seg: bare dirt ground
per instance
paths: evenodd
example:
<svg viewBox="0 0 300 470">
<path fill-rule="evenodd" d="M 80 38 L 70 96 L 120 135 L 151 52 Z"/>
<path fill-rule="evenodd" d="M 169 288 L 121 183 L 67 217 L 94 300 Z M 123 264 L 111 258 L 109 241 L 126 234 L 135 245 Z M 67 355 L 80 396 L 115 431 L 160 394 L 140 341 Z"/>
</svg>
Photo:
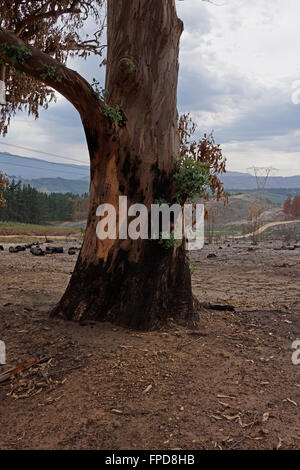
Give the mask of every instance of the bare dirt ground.
<svg viewBox="0 0 300 470">
<path fill-rule="evenodd" d="M 262 234 L 264 232 L 271 228 L 279 226 L 287 226 L 291 224 L 300 224 L 300 220 L 294 220 L 290 221 L 282 221 L 270 222 L 262 226 L 254 232 L 243 235 L 233 237 L 237 240 L 238 239 L 254 238 L 253 237 L 253 236 Z"/>
<path fill-rule="evenodd" d="M 48 314 L 65 289 L 76 259 L 66 254 L 35 258 L 29 253 L 8 254 L 8 244 L 0 255 L 1 296 L 0 301 L 0 339 L 6 342 L 8 366 L 0 366 L 0 373 L 10 366 L 32 358 L 47 358 L 43 362 L 0 384 L 0 449 L 184 449 L 300 449 L 300 367 L 292 364 L 292 342 L 300 336 L 300 249 L 293 251 L 276 251 L 272 248 L 282 243 L 260 245 L 259 250 L 249 252 L 250 243 L 241 242 L 230 247 L 207 247 L 191 256 L 196 269 L 193 279 L 195 296 L 201 301 L 235 306 L 235 312 L 202 309 L 198 331 L 190 331 L 174 324 L 161 331 L 144 333 L 128 330 L 108 324 L 74 324 L 49 320 Z M 217 258 L 207 259 L 209 253 L 215 253 Z"/>
</svg>

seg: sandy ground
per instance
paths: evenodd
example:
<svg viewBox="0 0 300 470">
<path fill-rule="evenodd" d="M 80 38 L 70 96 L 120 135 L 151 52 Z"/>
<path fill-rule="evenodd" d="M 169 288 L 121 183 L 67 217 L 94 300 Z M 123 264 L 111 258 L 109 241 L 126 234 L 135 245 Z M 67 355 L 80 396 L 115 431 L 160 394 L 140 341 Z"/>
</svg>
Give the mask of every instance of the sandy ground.
<svg viewBox="0 0 300 470">
<path fill-rule="evenodd" d="M 283 225 L 283 226 L 293 224 L 300 224 L 300 221 L 298 220 L 294 220 L 290 221 L 282 221 L 270 222 L 264 225 L 257 230 L 251 233 L 245 234 L 246 235 L 235 236 L 234 238 L 238 240 L 238 239 L 242 239 L 251 238 L 254 236 L 259 235 L 271 228 L 278 226 Z"/>
<path fill-rule="evenodd" d="M 1 296 L 0 301 L 0 339 L 6 342 L 8 366 L 0 366 L 0 373 L 10 366 L 32 358 L 47 358 L 43 362 L 17 375 L 13 379 L 0 384 L 0 449 L 277 449 L 300 449 L 300 367 L 292 364 L 292 342 L 300 336 L 300 249 L 293 251 L 275 251 L 272 244 L 260 245 L 259 250 L 249 252 L 250 243 L 241 242 L 230 247 L 207 247 L 191 256 L 196 268 L 193 280 L 195 294 L 200 301 L 222 304 L 229 303 L 235 306 L 235 312 L 202 309 L 198 331 L 190 331 L 175 325 L 157 332 L 144 333 L 127 330 L 105 323 L 80 325 L 49 320 L 48 314 L 65 289 L 77 258 L 66 254 L 35 258 L 29 253 L 9 254 L 7 250 L 0 253 Z M 215 253 L 217 258 L 207 259 L 209 253 Z"/>
</svg>

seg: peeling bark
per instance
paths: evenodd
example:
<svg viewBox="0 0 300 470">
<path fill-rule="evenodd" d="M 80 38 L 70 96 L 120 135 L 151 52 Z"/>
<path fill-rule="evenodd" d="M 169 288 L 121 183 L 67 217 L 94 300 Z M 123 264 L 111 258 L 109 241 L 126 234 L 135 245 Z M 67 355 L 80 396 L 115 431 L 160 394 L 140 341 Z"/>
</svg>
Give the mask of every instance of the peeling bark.
<svg viewBox="0 0 300 470">
<path fill-rule="evenodd" d="M 73 275 L 66 293 L 54 312 L 55 316 L 76 320 L 89 319 L 108 320 L 135 328 L 153 328 L 163 324 L 171 317 L 184 321 L 194 321 L 196 317 L 191 287 L 191 278 L 183 245 L 175 249 L 166 250 L 154 241 L 109 240 L 102 242 L 96 239 L 96 209 L 100 203 L 112 203 L 117 211 L 119 195 L 128 195 L 128 204 L 143 203 L 149 208 L 156 198 L 169 198 L 172 193 L 172 173 L 174 169 L 174 157 L 179 151 L 177 103 L 178 61 L 179 42 L 183 27 L 176 13 L 174 2 L 170 0 L 134 0 L 129 3 L 111 0 L 108 3 L 108 53 L 106 87 L 109 93 L 108 101 L 111 106 L 118 104 L 126 117 L 126 126 L 101 135 L 98 148 L 94 139 L 90 140 L 90 128 L 85 129 L 91 153 L 91 201 L 87 229 L 83 246 Z M 109 185 L 110 193 L 104 197 L 104 185 Z"/>
</svg>

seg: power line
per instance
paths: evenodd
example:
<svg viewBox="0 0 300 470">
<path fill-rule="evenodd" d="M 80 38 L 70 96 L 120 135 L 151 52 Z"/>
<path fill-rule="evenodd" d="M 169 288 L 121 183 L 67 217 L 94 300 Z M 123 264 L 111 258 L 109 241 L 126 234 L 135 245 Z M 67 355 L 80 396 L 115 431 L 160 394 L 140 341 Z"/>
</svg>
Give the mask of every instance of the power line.
<svg viewBox="0 0 300 470">
<path fill-rule="evenodd" d="M 83 160 L 78 160 L 51 153 L 42 151 L 41 150 L 33 149 L 28 147 L 20 146 L 3 142 L 0 142 L 1 145 L 17 148 L 19 149 L 46 155 L 49 156 L 75 162 L 79 163 L 83 163 L 88 166 L 87 162 L 81 161 Z"/>
<path fill-rule="evenodd" d="M 77 170 L 82 171 L 82 167 L 80 166 L 75 165 L 71 164 L 65 164 L 57 162 L 52 162 L 47 160 L 35 159 L 33 159 L 37 162 L 51 165 L 55 165 L 60 166 L 64 165 L 64 167 L 68 166 L 69 168 Z M 23 160 L 23 164 L 24 162 L 24 160 L 32 160 L 32 158 L 28 157 L 18 156 L 14 156 Z M 0 152 L 0 162 L 10 164 L 10 161 L 8 161 L 2 160 L 2 157 Z M 4 154 L 6 156 L 5 157 L 10 154 Z M 38 168 L 38 166 L 34 167 L 37 168 Z M 86 167 L 87 169 L 90 167 Z M 16 165 L 16 163 L 13 164 Z"/>
<path fill-rule="evenodd" d="M 253 166 L 253 167 L 247 169 L 247 171 L 252 171 L 254 174 L 256 180 L 257 188 L 258 193 L 262 196 L 264 195 L 264 192 L 271 173 L 277 171 L 277 169 L 272 167 L 257 167 Z"/>
<path fill-rule="evenodd" d="M 0 164 L 3 163 L 4 163 L 7 165 L 19 167 L 32 168 L 36 170 L 36 169 L 40 169 L 43 170 L 43 168 L 38 168 L 35 166 L 19 164 L 7 162 L 4 162 L 0 160 Z M 80 174 L 67 171 L 60 170 L 60 173 L 71 174 L 73 174 L 79 177 L 81 176 L 84 177 L 88 175 L 84 174 Z M 56 173 L 57 173 L 57 170 L 46 168 L 45 167 L 45 171 L 52 171 Z M 50 163 L 48 162 L 43 162 L 46 163 Z M 22 178 L 25 179 L 27 178 Z"/>
</svg>

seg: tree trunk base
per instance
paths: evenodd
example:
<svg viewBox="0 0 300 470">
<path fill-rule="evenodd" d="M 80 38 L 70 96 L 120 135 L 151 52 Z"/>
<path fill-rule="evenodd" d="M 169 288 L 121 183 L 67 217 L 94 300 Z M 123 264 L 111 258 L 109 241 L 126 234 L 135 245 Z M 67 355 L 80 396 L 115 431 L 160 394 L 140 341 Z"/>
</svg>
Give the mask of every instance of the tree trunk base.
<svg viewBox="0 0 300 470">
<path fill-rule="evenodd" d="M 160 328 L 172 320 L 192 327 L 196 325 L 198 318 L 199 303 L 192 294 L 190 270 L 186 259 L 184 247 L 177 248 L 174 253 L 173 249 L 167 250 L 154 242 L 148 241 L 143 243 L 143 252 L 138 264 L 128 261 L 128 252 L 119 249 L 115 260 L 111 255 L 105 264 L 101 261 L 98 265 L 86 265 L 79 259 L 69 285 L 62 299 L 52 312 L 50 316 L 79 322 L 85 320 L 108 321 L 134 329 L 147 330 Z"/>
</svg>

